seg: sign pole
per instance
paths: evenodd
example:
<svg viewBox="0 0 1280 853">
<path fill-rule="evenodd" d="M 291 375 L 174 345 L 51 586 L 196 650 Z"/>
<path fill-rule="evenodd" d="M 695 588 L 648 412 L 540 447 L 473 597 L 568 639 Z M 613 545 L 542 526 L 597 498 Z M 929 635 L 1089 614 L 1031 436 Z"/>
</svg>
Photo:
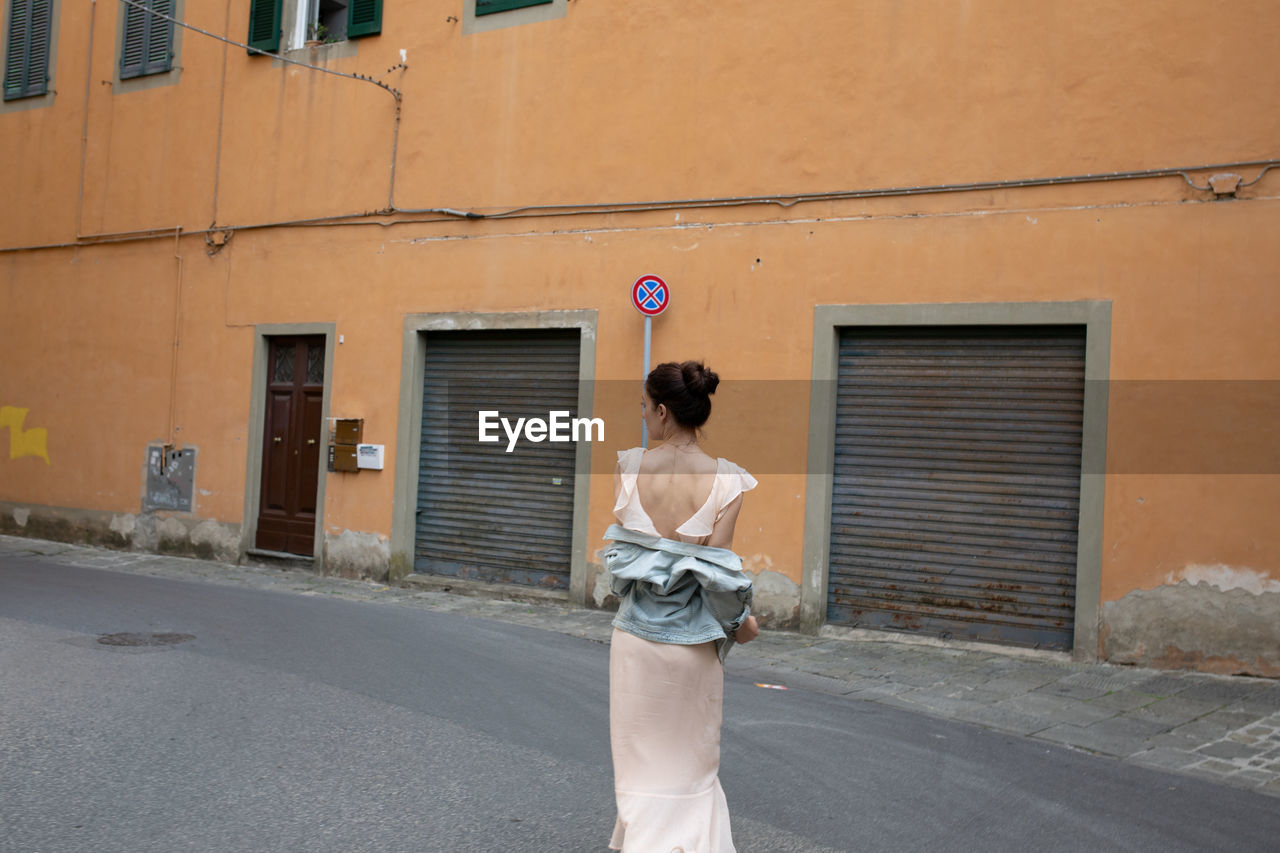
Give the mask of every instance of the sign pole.
<svg viewBox="0 0 1280 853">
<path fill-rule="evenodd" d="M 650 369 L 651 347 L 651 337 L 652 317 L 646 315 L 644 319 L 644 357 L 642 382 L 647 379 Z M 642 448 L 648 448 L 648 435 L 647 424 L 642 415 Z"/>
<path fill-rule="evenodd" d="M 660 277 L 653 275 L 643 275 L 633 283 L 631 293 L 632 304 L 644 317 L 644 348 L 643 379 L 646 380 L 650 371 L 652 318 L 664 312 L 670 303 L 670 289 Z M 648 448 L 648 434 L 647 425 L 642 416 L 641 435 L 641 447 Z"/>
</svg>

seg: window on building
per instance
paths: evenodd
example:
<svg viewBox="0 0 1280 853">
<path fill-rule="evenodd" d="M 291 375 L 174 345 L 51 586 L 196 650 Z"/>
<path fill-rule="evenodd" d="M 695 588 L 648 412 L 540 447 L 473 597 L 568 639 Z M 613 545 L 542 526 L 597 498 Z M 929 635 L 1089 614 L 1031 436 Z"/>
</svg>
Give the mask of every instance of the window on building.
<svg viewBox="0 0 1280 853">
<path fill-rule="evenodd" d="M 297 0 L 296 4 L 283 0 L 252 0 L 250 10 L 249 46 L 264 51 L 293 50 L 309 45 L 338 43 L 364 36 L 379 34 L 381 30 L 382 0 Z"/>
<path fill-rule="evenodd" d="M 347 37 L 352 38 L 378 34 L 381 30 L 382 6 L 382 0 L 350 0 L 348 5 L 347 30 Z"/>
<path fill-rule="evenodd" d="M 9 7 L 3 86 L 3 99 L 7 101 L 46 93 L 48 89 L 52 9 L 52 0 L 10 0 Z"/>
<path fill-rule="evenodd" d="M 251 0 L 248 43 L 252 47 L 263 51 L 274 52 L 279 49 L 281 38 L 281 22 L 282 0 Z"/>
<path fill-rule="evenodd" d="M 120 57 L 120 78 L 125 79 L 171 71 L 173 59 L 173 22 L 156 14 L 151 14 L 148 10 L 170 17 L 174 16 L 176 0 L 136 0 L 138 5 L 125 4 Z"/>
<path fill-rule="evenodd" d="M 567 16 L 568 0 L 463 0 L 462 31 L 464 36 L 529 24 L 549 21 Z"/>
<path fill-rule="evenodd" d="M 347 39 L 347 29 L 348 3 L 344 0 L 309 0 L 307 31 L 307 40 L 312 42 L 331 43 Z"/>
<path fill-rule="evenodd" d="M 532 6 L 549 4 L 553 0 L 475 0 L 475 15 L 480 16 Z"/>
</svg>

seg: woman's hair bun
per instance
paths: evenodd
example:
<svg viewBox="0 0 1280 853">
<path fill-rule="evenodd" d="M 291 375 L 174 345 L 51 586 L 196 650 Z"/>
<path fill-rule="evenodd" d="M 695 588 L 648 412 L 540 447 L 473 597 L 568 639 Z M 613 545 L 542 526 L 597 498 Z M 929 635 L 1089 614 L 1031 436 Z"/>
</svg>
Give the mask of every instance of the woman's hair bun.
<svg viewBox="0 0 1280 853">
<path fill-rule="evenodd" d="M 719 382 L 719 376 L 700 362 L 691 360 L 680 363 L 668 362 L 660 364 L 651 371 L 646 379 L 645 390 L 655 406 L 665 405 L 677 422 L 683 426 L 695 428 L 701 427 L 707 420 L 711 411 L 710 395 L 714 393 Z"/>
<path fill-rule="evenodd" d="M 681 374 L 687 388 L 693 393 L 703 395 L 710 395 L 714 393 L 719 382 L 718 374 L 706 367 L 703 363 L 691 360 L 684 362 L 681 366 Z"/>
</svg>

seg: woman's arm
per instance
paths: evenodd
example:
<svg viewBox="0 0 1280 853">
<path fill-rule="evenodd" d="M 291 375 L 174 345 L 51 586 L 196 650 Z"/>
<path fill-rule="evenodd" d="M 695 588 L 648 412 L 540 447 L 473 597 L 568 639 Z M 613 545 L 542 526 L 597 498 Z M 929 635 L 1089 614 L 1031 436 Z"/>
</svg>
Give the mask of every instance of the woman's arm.
<svg viewBox="0 0 1280 853">
<path fill-rule="evenodd" d="M 707 544 L 712 547 L 731 549 L 736 522 L 742 505 L 742 496 L 740 493 L 734 500 L 727 505 L 715 523 L 712 533 Z M 757 637 L 759 633 L 759 627 L 754 615 L 748 615 L 735 632 L 734 639 L 739 643 L 749 642 Z"/>
<path fill-rule="evenodd" d="M 742 495 L 740 494 L 729 503 L 719 515 L 714 525 L 713 530 L 706 544 L 711 547 L 732 549 L 732 542 L 737 519 L 742 505 Z"/>
<path fill-rule="evenodd" d="M 615 596 L 622 598 L 628 593 L 634 581 L 620 579 L 609 570 L 610 563 L 609 554 L 614 545 L 610 543 L 602 552 L 606 569 L 609 575 L 610 590 Z M 622 463 L 619 459 L 614 472 L 614 506 L 616 506 L 622 487 Z"/>
</svg>

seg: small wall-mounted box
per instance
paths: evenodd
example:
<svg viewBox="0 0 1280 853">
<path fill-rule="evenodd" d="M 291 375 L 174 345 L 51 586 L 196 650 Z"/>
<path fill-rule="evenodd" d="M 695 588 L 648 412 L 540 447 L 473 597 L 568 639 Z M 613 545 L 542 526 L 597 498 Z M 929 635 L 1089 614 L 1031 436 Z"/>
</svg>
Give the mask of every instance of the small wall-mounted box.
<svg viewBox="0 0 1280 853">
<path fill-rule="evenodd" d="M 363 428 L 363 419 L 337 419 L 335 423 L 334 443 L 340 445 L 356 445 L 361 444 Z"/>
<path fill-rule="evenodd" d="M 357 448 L 361 441 L 363 432 L 363 419 L 335 419 L 332 444 L 330 446 L 330 470 L 341 472 L 355 472 L 359 471 Z"/>
<path fill-rule="evenodd" d="M 342 472 L 354 472 L 358 470 L 356 445 L 346 445 L 334 444 L 330 446 L 332 463 L 331 470 Z"/>
<path fill-rule="evenodd" d="M 382 470 L 384 466 L 384 445 L 376 444 L 359 444 L 356 449 L 357 465 L 359 469 L 365 469 Z"/>
</svg>

